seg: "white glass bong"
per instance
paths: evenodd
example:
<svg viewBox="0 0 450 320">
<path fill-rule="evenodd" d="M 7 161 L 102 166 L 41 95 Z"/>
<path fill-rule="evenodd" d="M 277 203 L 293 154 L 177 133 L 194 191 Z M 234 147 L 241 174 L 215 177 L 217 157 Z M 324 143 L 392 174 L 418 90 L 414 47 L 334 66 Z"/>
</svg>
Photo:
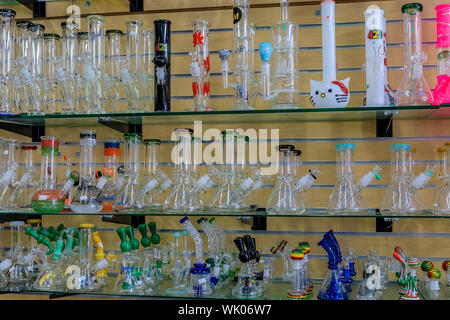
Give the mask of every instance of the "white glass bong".
<svg viewBox="0 0 450 320">
<path fill-rule="evenodd" d="M 385 64 L 386 55 L 385 48 L 385 36 L 383 28 L 384 22 L 384 11 L 381 9 L 369 7 L 364 13 L 365 19 L 365 43 L 366 63 L 365 61 L 366 85 L 367 88 L 365 98 L 365 105 L 369 107 L 374 106 L 382 106 L 386 105 L 385 92 L 385 81 L 387 74 L 387 68 Z"/>
<path fill-rule="evenodd" d="M 271 83 L 270 97 L 272 101 L 271 109 L 296 109 L 300 107 L 300 85 L 299 87 L 300 72 L 298 68 L 298 48 L 297 44 L 298 36 L 298 25 L 288 19 L 288 0 L 280 0 L 281 16 L 281 20 L 271 26 L 271 43 L 273 47 L 271 69 L 270 83 Z"/>
<path fill-rule="evenodd" d="M 249 0 L 233 0 L 233 55 L 234 73 L 233 71 L 234 81 L 231 85 L 235 92 L 235 103 L 232 109 L 239 110 L 253 110 L 256 96 L 256 80 L 254 68 L 254 52 L 253 41 L 255 30 L 254 25 L 249 22 Z M 228 60 L 230 56 L 230 52 L 225 49 L 221 49 L 219 55 L 222 61 L 222 67 L 223 83 L 225 89 L 229 87 L 228 78 Z"/>
<path fill-rule="evenodd" d="M 305 212 L 306 208 L 301 193 L 296 192 L 294 184 L 295 184 L 294 165 L 293 166 L 294 152 L 294 146 L 290 145 L 278 145 L 278 151 L 280 152 L 278 173 L 277 177 L 277 181 L 268 200 L 266 207 L 266 212 L 273 214 L 300 214 Z"/>
<path fill-rule="evenodd" d="M 355 164 L 353 158 L 353 152 L 355 148 L 354 144 L 344 143 L 346 144 L 336 144 L 335 148 L 336 152 L 337 181 L 328 201 L 327 211 L 332 214 L 335 213 L 362 213 L 366 211 L 367 207 L 361 193 L 362 189 L 368 186 L 375 177 L 378 181 L 381 177 L 380 176 L 381 168 L 377 165 L 374 166 L 373 170 L 368 172 L 358 183 L 355 182 L 353 172 Z"/>
<path fill-rule="evenodd" d="M 172 160 L 176 163 L 173 172 L 175 178 L 175 182 L 171 192 L 164 202 L 163 211 L 170 213 L 189 213 L 202 211 L 203 205 L 198 197 L 198 193 L 195 188 L 198 184 L 196 180 L 197 175 L 196 170 L 196 160 L 192 161 L 192 155 L 191 151 L 192 143 L 192 137 L 193 129 L 188 129 L 180 128 L 174 130 L 172 134 L 172 140 L 176 141 L 176 145 L 172 151 Z"/>
<path fill-rule="evenodd" d="M 404 144 L 395 144 L 390 146 L 391 154 L 391 183 L 385 194 L 381 203 L 380 210 L 382 214 L 407 214 L 422 213 L 424 209 L 421 200 L 420 193 L 420 189 L 430 180 L 433 175 L 435 168 L 434 166 L 429 167 L 414 179 L 412 154 L 410 145 Z"/>
<path fill-rule="evenodd" d="M 422 48 L 422 14 L 423 6 L 419 3 L 410 3 L 402 6 L 402 11 L 404 18 L 404 37 L 405 59 L 405 64 L 403 78 L 396 92 L 395 99 L 397 105 L 414 105 L 429 104 L 433 103 L 433 96 L 430 88 L 423 74 L 423 65 L 426 61 L 426 55 Z"/>
<path fill-rule="evenodd" d="M 439 156 L 440 163 L 439 168 L 439 181 L 434 192 L 433 201 L 433 205 L 432 212 L 439 214 L 450 214 L 450 172 L 449 161 L 450 149 L 447 145 L 447 142 L 445 147 L 441 147 L 437 148 L 437 152 Z"/>
<path fill-rule="evenodd" d="M 323 80 L 321 81 L 310 80 L 310 100 L 314 107 L 319 108 L 342 108 L 347 106 L 350 99 L 350 95 L 349 84 L 350 78 L 340 81 L 336 81 L 336 55 L 335 32 L 335 2 L 331 0 L 321 1 L 322 10 L 321 14 L 322 18 L 322 51 L 323 73 Z"/>
</svg>

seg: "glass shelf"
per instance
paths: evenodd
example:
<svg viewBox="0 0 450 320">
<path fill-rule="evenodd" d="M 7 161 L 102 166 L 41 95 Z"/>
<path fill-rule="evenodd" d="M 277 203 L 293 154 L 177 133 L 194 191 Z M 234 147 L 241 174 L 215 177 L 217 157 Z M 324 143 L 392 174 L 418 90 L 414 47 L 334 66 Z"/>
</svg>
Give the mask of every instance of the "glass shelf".
<svg viewBox="0 0 450 320">
<path fill-rule="evenodd" d="M 161 211 L 153 211 L 149 210 L 145 211 L 135 211 L 125 212 L 105 211 L 90 214 L 86 213 L 81 214 L 66 210 L 56 213 L 44 212 L 38 213 L 30 209 L 22 209 L 6 211 L 0 211 L 0 217 L 4 216 L 13 215 L 18 216 L 22 215 L 26 216 L 33 215 L 53 215 L 62 216 L 66 215 L 99 216 L 217 216 L 232 216 L 236 217 L 247 216 L 273 217 L 324 218 L 450 218 L 450 214 L 446 215 L 439 215 L 427 210 L 420 213 L 410 214 L 396 214 L 394 213 L 382 215 L 375 209 L 370 209 L 365 213 L 347 213 L 331 214 L 327 212 L 325 208 L 309 208 L 305 213 L 277 214 L 266 213 L 264 208 L 260 208 L 256 211 L 244 212 L 236 212 L 220 213 L 208 211 L 187 213 L 168 213 Z"/>
<path fill-rule="evenodd" d="M 51 127 L 72 127 L 105 125 L 110 126 L 119 126 L 123 124 L 141 124 L 146 125 L 191 123 L 195 121 L 201 121 L 212 124 L 217 123 L 266 122 L 297 122 L 320 121 L 341 121 L 386 119 L 393 115 L 395 119 L 421 119 L 450 118 L 450 105 L 437 106 L 427 105 L 420 106 L 374 107 L 320 108 L 307 108 L 284 110 L 267 109 L 246 111 L 240 110 L 234 110 L 203 112 L 161 112 L 127 113 L 89 114 L 64 115 L 60 114 L 53 114 L 38 116 L 22 114 L 14 115 L 0 115 L 0 129 L 2 122 L 30 125 L 45 125 Z"/>
<path fill-rule="evenodd" d="M 133 298 L 141 298 L 192 299 L 222 299 L 251 300 L 247 298 L 240 298 L 234 297 L 231 293 L 232 288 L 236 286 L 237 282 L 233 282 L 226 285 L 220 290 L 212 295 L 204 298 L 193 297 L 188 294 L 171 294 L 167 293 L 167 289 L 173 287 L 173 282 L 169 280 L 164 280 L 156 286 L 150 292 L 134 293 L 118 293 L 114 291 L 115 278 L 109 277 L 103 290 L 96 292 L 83 292 L 59 290 L 40 290 L 34 289 L 30 283 L 22 285 L 10 285 L 6 288 L 1 290 L 0 293 L 9 293 L 50 294 L 55 297 L 67 295 L 72 295 L 90 296 L 110 298 L 120 298 L 124 297 Z M 288 300 L 286 294 L 290 287 L 290 283 L 275 280 L 268 287 L 265 294 L 256 298 L 258 300 Z M 394 281 L 389 281 L 379 300 L 398 300 L 400 296 L 398 293 L 399 285 Z M 309 300 L 318 300 L 317 296 L 322 282 L 322 279 L 313 279 L 314 288 Z M 360 281 L 356 280 L 352 285 L 352 290 L 349 294 L 349 300 L 355 300 L 358 292 L 358 288 Z M 448 300 L 450 296 L 449 291 L 445 286 L 441 284 L 439 300 Z M 420 295 L 424 300 L 424 296 L 421 293 Z"/>
</svg>

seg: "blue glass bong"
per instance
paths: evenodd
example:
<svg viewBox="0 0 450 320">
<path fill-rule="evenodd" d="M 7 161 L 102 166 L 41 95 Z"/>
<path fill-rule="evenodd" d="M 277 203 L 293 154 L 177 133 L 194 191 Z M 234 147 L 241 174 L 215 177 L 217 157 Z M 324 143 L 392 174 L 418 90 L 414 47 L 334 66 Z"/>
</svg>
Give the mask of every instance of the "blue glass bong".
<svg viewBox="0 0 450 320">
<path fill-rule="evenodd" d="M 328 265 L 329 270 L 323 282 L 317 298 L 323 300 L 347 300 L 348 298 L 347 292 L 351 290 L 350 285 L 353 280 L 350 278 L 352 274 L 356 274 L 350 265 L 350 263 L 345 263 L 343 269 L 340 265 L 342 260 L 341 251 L 332 230 L 330 230 L 324 235 L 322 240 L 318 242 L 318 245 L 323 247 L 327 251 L 329 260 Z"/>
</svg>

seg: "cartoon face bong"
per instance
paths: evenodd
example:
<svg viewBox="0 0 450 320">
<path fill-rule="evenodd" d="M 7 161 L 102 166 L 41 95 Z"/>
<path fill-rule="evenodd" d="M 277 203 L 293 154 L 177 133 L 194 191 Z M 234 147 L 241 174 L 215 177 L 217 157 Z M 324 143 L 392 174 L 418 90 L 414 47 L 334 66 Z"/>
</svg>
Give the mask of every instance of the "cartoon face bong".
<svg viewBox="0 0 450 320">
<path fill-rule="evenodd" d="M 335 31 L 335 5 L 334 1 L 321 1 L 322 11 L 322 47 L 323 69 L 323 80 L 321 81 L 310 80 L 310 100 L 314 107 L 319 108 L 333 108 L 346 107 L 349 101 L 350 95 L 349 84 L 350 78 L 340 81 L 336 81 L 336 64 Z"/>
</svg>

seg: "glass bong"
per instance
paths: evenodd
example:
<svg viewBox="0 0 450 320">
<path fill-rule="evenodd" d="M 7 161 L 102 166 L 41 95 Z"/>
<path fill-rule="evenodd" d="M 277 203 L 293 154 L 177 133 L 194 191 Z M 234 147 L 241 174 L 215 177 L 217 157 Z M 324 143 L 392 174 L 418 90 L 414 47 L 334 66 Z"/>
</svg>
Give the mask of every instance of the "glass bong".
<svg viewBox="0 0 450 320">
<path fill-rule="evenodd" d="M 254 70 L 253 41 L 255 30 L 254 25 L 249 22 L 249 11 L 250 9 L 249 0 L 233 0 L 233 43 L 234 81 L 231 85 L 235 92 L 235 104 L 233 109 L 244 110 L 253 110 L 256 96 L 256 79 Z M 230 53 L 227 49 L 222 49 L 219 54 L 222 61 L 222 72 L 224 88 L 228 88 L 228 60 Z"/>
<path fill-rule="evenodd" d="M 413 164 L 411 148 L 408 144 L 395 144 L 390 146 L 391 154 L 391 183 L 385 194 L 381 203 L 380 210 L 382 214 L 398 214 L 419 213 L 423 212 L 423 205 L 420 196 L 420 189 L 432 178 L 435 167 L 427 167 L 425 171 L 415 178 L 413 172 Z"/>
<path fill-rule="evenodd" d="M 380 176 L 381 168 L 377 165 L 375 165 L 374 169 L 368 173 L 357 183 L 354 180 L 353 172 L 355 164 L 353 158 L 353 152 L 355 148 L 355 144 L 335 144 L 336 155 L 337 181 L 329 199 L 327 209 L 329 213 L 353 213 L 364 212 L 368 209 L 360 191 L 365 187 L 367 187 L 374 178 L 380 180 Z"/>
<path fill-rule="evenodd" d="M 10 114 L 14 113 L 14 98 L 13 77 L 11 76 L 13 72 L 14 50 L 14 43 L 15 21 L 16 11 L 9 9 L 0 9 L 0 23 L 1 27 L 0 44 L 0 66 L 0 114 Z"/>
<path fill-rule="evenodd" d="M 120 190 L 122 186 L 118 187 L 117 186 L 119 183 L 118 172 L 119 164 L 120 148 L 121 140 L 117 138 L 105 138 L 104 147 L 104 156 L 106 167 L 112 169 L 115 174 L 110 178 L 104 187 L 102 195 L 103 211 L 110 210 L 112 209 L 112 204 L 114 203 L 116 194 Z M 122 176 L 119 178 L 123 180 Z"/>
<path fill-rule="evenodd" d="M 328 267 L 329 271 L 325 277 L 318 295 L 318 299 L 323 300 L 348 300 L 347 291 L 341 281 L 338 270 L 338 267 L 341 261 L 340 249 L 338 244 L 331 230 L 323 236 L 322 241 L 319 241 L 318 245 L 323 247 L 327 251 L 328 255 Z"/>
<path fill-rule="evenodd" d="M 297 61 L 298 49 L 297 43 L 298 37 L 298 24 L 288 20 L 288 0 L 280 0 L 281 16 L 281 20 L 271 26 L 271 41 L 273 48 L 271 69 L 271 90 L 270 95 L 272 99 L 272 109 L 294 109 L 299 108 L 300 93 L 299 86 L 299 82 L 300 74 Z"/>
<path fill-rule="evenodd" d="M 188 217 L 184 217 L 180 222 L 190 234 L 194 240 L 196 249 L 196 255 L 195 262 L 193 266 L 190 270 L 190 278 L 191 276 L 189 293 L 194 296 L 199 297 L 207 296 L 211 294 L 212 290 L 210 284 L 210 277 L 211 271 L 207 266 L 204 260 L 203 255 L 203 242 L 201 237 L 199 233 L 192 224 L 189 220 Z"/>
<path fill-rule="evenodd" d="M 172 156 L 174 156 L 175 167 L 173 173 L 176 180 L 171 192 L 164 202 L 163 210 L 167 212 L 181 213 L 192 212 L 198 212 L 203 209 L 203 205 L 199 198 L 195 188 L 197 174 L 195 171 L 196 163 L 191 160 L 192 133 L 192 129 L 175 129 L 172 134 L 172 135 L 177 143 L 172 152 Z"/>
<path fill-rule="evenodd" d="M 423 65 L 426 60 L 426 55 L 422 48 L 422 14 L 423 6 L 419 3 L 410 3 L 402 6 L 402 12 L 404 16 L 404 37 L 405 59 L 405 64 L 403 78 L 396 93 L 395 98 L 397 105 L 412 105 L 429 104 L 433 103 L 433 96 L 430 88 L 423 74 Z"/>
<path fill-rule="evenodd" d="M 72 172 L 61 190 L 57 190 L 56 158 L 59 154 L 59 139 L 55 137 L 45 136 L 41 138 L 41 173 L 39 183 L 38 191 L 34 193 L 31 201 L 31 205 L 34 211 L 39 212 L 54 213 L 62 211 L 65 205 L 65 199 L 67 194 L 74 185 L 79 179 L 77 172 Z"/>
<path fill-rule="evenodd" d="M 263 292 L 262 288 L 264 288 L 263 283 L 263 271 L 259 271 L 260 254 L 256 249 L 256 243 L 255 238 L 253 238 L 248 235 L 244 235 L 243 237 L 238 237 L 233 240 L 239 252 L 238 258 L 243 264 L 239 274 L 238 284 L 231 290 L 234 297 L 250 297 L 255 298 L 260 296 Z"/>
<path fill-rule="evenodd" d="M 145 151 L 145 169 L 144 182 L 142 188 L 139 192 L 137 198 L 137 206 L 141 209 L 163 210 L 162 209 L 164 201 L 163 199 L 163 195 L 172 185 L 172 181 L 162 170 L 158 168 L 158 152 L 161 141 L 157 139 L 144 139 Z"/>
<path fill-rule="evenodd" d="M 446 146 L 437 148 L 437 152 L 439 156 L 440 163 L 439 168 L 439 182 L 436 187 L 434 194 L 433 201 L 433 212 L 439 214 L 450 214 L 450 175 L 449 160 L 450 148 Z"/>
<path fill-rule="evenodd" d="M 33 152 L 38 148 L 35 146 L 30 146 L 23 145 L 21 148 L 24 154 L 24 158 L 25 166 L 20 180 L 15 181 L 12 186 L 14 188 L 8 198 L 8 206 L 14 208 L 27 208 L 31 207 L 31 196 L 35 193 L 37 186 L 37 170 L 33 166 Z"/>
<path fill-rule="evenodd" d="M 188 110 L 199 111 L 212 111 L 209 105 L 210 87 L 210 81 L 209 77 L 210 73 L 209 41 L 208 42 L 209 26 L 209 21 L 202 19 L 196 19 L 193 23 L 193 51 L 190 53 L 192 60 L 191 66 L 193 98 L 194 104 L 193 108 Z"/>
<path fill-rule="evenodd" d="M 138 192 L 141 187 L 140 180 L 140 152 L 142 137 L 142 135 L 135 133 L 129 133 L 124 135 L 125 141 L 125 183 L 117 195 L 115 201 L 112 206 L 114 210 L 119 211 L 130 210 L 138 208 Z"/>
<path fill-rule="evenodd" d="M 12 191 L 13 191 L 11 187 L 18 179 L 18 168 L 19 164 L 17 160 L 16 154 L 16 150 L 18 145 L 18 141 L 14 139 L 7 139 L 3 141 L 4 145 L 3 153 L 4 161 L 4 169 L 0 177 L 0 208 L 7 207 L 11 206 L 8 201 Z"/>
<path fill-rule="evenodd" d="M 294 155 L 294 145 L 279 145 L 278 150 L 281 154 L 276 184 L 267 203 L 266 209 L 267 213 L 276 214 L 300 214 L 306 211 L 304 202 L 302 198 L 302 193 L 296 192 L 294 184 L 295 182 L 293 159 Z"/>
<path fill-rule="evenodd" d="M 24 284 L 29 280 L 30 276 L 27 267 L 25 259 L 23 238 L 24 230 L 24 221 L 12 221 L 8 224 L 10 225 L 11 239 L 10 249 L 7 255 L 12 262 L 10 266 L 6 271 L 6 275 L 7 279 L 10 284 Z"/>
<path fill-rule="evenodd" d="M 436 87 L 433 92 L 434 100 L 434 105 L 438 105 L 450 102 L 450 57 L 449 53 L 450 49 L 450 4 L 446 3 L 435 6 L 436 16 L 436 20 L 437 40 L 436 47 L 438 63 L 437 82 Z"/>
<path fill-rule="evenodd" d="M 76 213 L 97 213 L 102 210 L 103 206 L 101 198 L 101 192 L 106 183 L 108 178 L 115 173 L 109 168 L 104 168 L 96 186 L 95 183 L 95 159 L 96 131 L 94 130 L 80 130 L 80 173 L 81 177 L 79 185 L 75 193 L 70 206 L 72 211 Z"/>
</svg>

